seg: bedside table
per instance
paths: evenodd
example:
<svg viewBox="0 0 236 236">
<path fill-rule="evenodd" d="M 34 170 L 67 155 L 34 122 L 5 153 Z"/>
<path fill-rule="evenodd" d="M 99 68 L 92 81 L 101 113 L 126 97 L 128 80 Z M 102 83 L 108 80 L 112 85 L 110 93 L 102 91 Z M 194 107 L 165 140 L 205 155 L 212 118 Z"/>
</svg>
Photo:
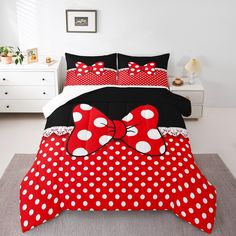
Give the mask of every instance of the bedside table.
<svg viewBox="0 0 236 236">
<path fill-rule="evenodd" d="M 188 78 L 182 78 L 184 81 L 184 85 L 177 87 L 179 86 L 174 86 L 172 83 L 174 79 L 175 78 L 169 78 L 169 83 L 170 91 L 174 93 L 182 96 L 185 97 L 191 101 L 192 112 L 191 116 L 187 117 L 184 118 L 189 119 L 196 119 L 201 118 L 203 114 L 204 94 L 204 89 L 202 84 L 199 78 L 196 78 L 195 80 L 195 84 L 192 85 L 188 84 Z"/>
<path fill-rule="evenodd" d="M 18 65 L 12 64 L 6 65 L 0 63 L 0 113 L 12 113 L 16 112 L 23 113 L 42 113 L 42 108 L 49 100 L 55 96 L 60 92 L 59 80 L 60 58 L 56 63 L 50 66 L 43 64 L 39 62 L 37 63 Z"/>
</svg>

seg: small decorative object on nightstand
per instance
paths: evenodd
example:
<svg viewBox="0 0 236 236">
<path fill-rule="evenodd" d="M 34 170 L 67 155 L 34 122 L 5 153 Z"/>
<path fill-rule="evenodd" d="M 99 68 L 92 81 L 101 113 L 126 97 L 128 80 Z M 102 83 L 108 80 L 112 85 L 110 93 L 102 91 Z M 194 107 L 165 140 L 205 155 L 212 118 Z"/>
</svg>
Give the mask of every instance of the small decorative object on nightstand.
<svg viewBox="0 0 236 236">
<path fill-rule="evenodd" d="M 51 57 L 47 56 L 49 57 L 46 57 L 46 63 L 51 63 L 52 61 Z"/>
<path fill-rule="evenodd" d="M 191 103 L 192 113 L 190 117 L 185 117 L 188 118 L 197 119 L 202 117 L 203 113 L 204 93 L 204 89 L 202 84 L 198 77 L 197 79 L 196 77 L 195 84 L 191 85 L 190 86 L 187 82 L 187 78 L 182 78 L 184 81 L 184 85 L 180 86 L 174 86 L 172 83 L 175 78 L 169 78 L 169 83 L 170 91 L 174 93 L 182 96 L 185 97 L 191 101 Z"/>
<path fill-rule="evenodd" d="M 181 78 L 176 77 L 173 81 L 173 83 L 172 81 L 173 86 L 181 86 L 185 83 L 184 82 Z"/>
<path fill-rule="evenodd" d="M 20 67 L 13 64 L 8 65 L 0 64 L 0 113 L 12 113 L 16 112 L 21 113 L 42 113 L 42 107 L 52 98 L 57 95 L 60 91 L 60 85 L 59 81 L 60 71 L 60 59 L 54 64 L 50 66 L 50 67 L 39 62 L 30 64 L 24 64 Z"/>
<path fill-rule="evenodd" d="M 194 58 L 192 59 L 185 65 L 185 69 L 190 73 L 190 78 L 188 82 L 190 83 L 188 84 L 194 84 L 195 82 L 195 78 L 198 73 L 199 73 L 200 69 L 200 64 L 198 60 Z"/>
</svg>

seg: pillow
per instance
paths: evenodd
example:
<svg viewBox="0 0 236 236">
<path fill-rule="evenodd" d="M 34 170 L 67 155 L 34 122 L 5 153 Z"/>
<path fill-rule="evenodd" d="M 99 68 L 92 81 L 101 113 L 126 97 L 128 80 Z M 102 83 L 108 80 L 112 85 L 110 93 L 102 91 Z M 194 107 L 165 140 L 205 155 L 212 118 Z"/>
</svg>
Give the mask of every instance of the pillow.
<svg viewBox="0 0 236 236">
<path fill-rule="evenodd" d="M 129 56 L 121 54 L 118 54 L 118 79 L 117 83 L 120 85 L 138 85 L 145 86 L 143 85 L 158 86 L 163 86 L 168 88 L 168 77 L 167 70 L 168 62 L 170 54 L 165 54 L 157 56 L 145 57 L 139 57 Z"/>
<path fill-rule="evenodd" d="M 67 69 L 65 86 L 72 85 L 111 85 L 116 84 L 116 76 L 117 70 L 116 61 L 116 54 L 112 54 L 101 56 L 81 56 L 65 53 L 66 60 L 67 64 Z"/>
</svg>

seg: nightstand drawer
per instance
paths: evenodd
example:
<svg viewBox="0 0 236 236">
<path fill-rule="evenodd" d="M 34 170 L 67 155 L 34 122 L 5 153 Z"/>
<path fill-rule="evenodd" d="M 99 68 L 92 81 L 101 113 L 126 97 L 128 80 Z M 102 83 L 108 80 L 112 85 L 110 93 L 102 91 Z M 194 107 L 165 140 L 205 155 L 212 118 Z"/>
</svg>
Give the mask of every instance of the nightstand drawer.
<svg viewBox="0 0 236 236">
<path fill-rule="evenodd" d="M 41 113 L 42 111 L 42 107 L 49 101 L 47 100 L 0 100 L 0 112 L 3 113 L 21 112 L 26 113 L 30 112 Z"/>
<path fill-rule="evenodd" d="M 204 95 L 203 91 L 177 91 L 173 90 L 172 92 L 176 94 L 180 95 L 190 100 L 192 104 L 203 104 L 204 99 Z"/>
<path fill-rule="evenodd" d="M 185 117 L 183 118 L 190 119 L 196 119 L 201 118 L 203 114 L 202 115 L 203 111 L 203 106 L 201 105 L 192 105 L 191 107 L 192 111 L 191 116 L 187 117 Z"/>
<path fill-rule="evenodd" d="M 5 86 L 14 85 L 54 85 L 55 81 L 54 76 L 55 78 L 55 76 L 54 72 L 41 72 L 21 71 L 13 71 L 15 72 L 7 71 L 1 71 L 0 74 L 0 85 L 7 85 Z"/>
<path fill-rule="evenodd" d="M 45 99 L 49 99 L 55 96 L 56 95 L 54 86 L 0 86 L 0 99 L 8 100 L 15 99 L 40 99 L 44 100 Z"/>
</svg>

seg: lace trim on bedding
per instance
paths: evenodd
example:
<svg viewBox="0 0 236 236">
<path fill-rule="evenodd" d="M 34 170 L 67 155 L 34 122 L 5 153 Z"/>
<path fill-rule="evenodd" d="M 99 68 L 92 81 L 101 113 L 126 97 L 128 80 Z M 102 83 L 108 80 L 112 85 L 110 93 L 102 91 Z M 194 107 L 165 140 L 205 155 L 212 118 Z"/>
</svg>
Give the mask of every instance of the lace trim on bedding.
<svg viewBox="0 0 236 236">
<path fill-rule="evenodd" d="M 55 127 L 47 128 L 48 129 L 44 130 L 43 135 L 44 137 L 48 137 L 53 134 L 55 134 L 59 136 L 66 135 L 64 134 L 71 133 L 73 131 L 74 127 L 75 126 L 68 126 L 70 127 L 64 126 L 53 126 Z"/>
<path fill-rule="evenodd" d="M 70 127 L 64 126 L 56 126 L 54 127 L 48 128 L 45 130 L 44 131 L 43 135 L 44 137 L 48 137 L 53 134 L 55 134 L 59 136 L 64 135 L 73 131 L 74 127 L 75 126 L 68 126 Z M 186 138 L 188 138 L 188 132 L 186 129 L 175 127 L 158 127 L 159 130 L 164 137 L 167 134 L 174 136 L 182 135 L 183 136 Z"/>
<path fill-rule="evenodd" d="M 188 132 L 186 129 L 177 127 L 158 127 L 159 130 L 164 137 L 167 134 L 174 136 L 182 135 L 183 136 L 186 138 L 188 138 L 189 137 Z"/>
</svg>

